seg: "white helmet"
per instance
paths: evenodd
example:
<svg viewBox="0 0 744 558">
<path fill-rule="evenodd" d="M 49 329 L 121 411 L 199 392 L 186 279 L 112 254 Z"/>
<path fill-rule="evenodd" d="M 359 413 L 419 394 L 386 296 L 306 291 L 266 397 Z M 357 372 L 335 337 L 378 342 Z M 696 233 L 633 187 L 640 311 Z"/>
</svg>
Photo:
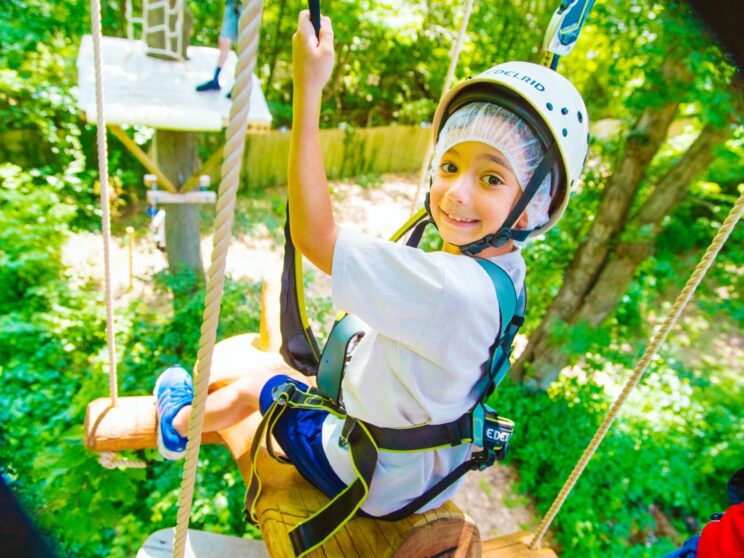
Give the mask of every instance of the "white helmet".
<svg viewBox="0 0 744 558">
<path fill-rule="evenodd" d="M 510 238 L 521 240 L 544 233 L 554 225 L 563 214 L 568 203 L 569 191 L 579 178 L 587 155 L 589 136 L 588 129 L 589 121 L 586 107 L 581 96 L 571 82 L 555 71 L 537 64 L 516 61 L 497 65 L 474 77 L 462 81 L 444 95 L 435 113 L 433 124 L 437 139 L 448 118 L 458 109 L 473 102 L 488 102 L 504 107 L 518 115 L 531 127 L 546 149 L 543 161 L 537 168 L 522 197 L 515 207 L 516 214 L 510 223 L 508 217 L 501 232 L 488 237 L 477 246 L 470 247 L 473 254 L 490 245 L 501 245 Z M 532 181 L 536 190 L 547 174 L 552 173 L 551 188 L 552 200 L 549 212 L 549 219 L 545 224 L 530 231 L 519 232 L 510 228 L 529 202 L 532 196 L 529 192 Z"/>
</svg>

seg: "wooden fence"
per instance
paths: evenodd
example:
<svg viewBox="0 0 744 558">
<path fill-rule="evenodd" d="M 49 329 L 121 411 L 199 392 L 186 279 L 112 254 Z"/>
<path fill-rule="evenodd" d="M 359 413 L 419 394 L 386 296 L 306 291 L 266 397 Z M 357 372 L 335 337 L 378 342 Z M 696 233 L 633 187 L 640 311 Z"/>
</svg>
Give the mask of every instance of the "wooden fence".
<svg viewBox="0 0 744 558">
<path fill-rule="evenodd" d="M 326 172 L 330 179 L 343 178 L 376 173 L 419 171 L 424 158 L 431 131 L 431 127 L 409 126 L 387 126 L 370 128 L 321 129 L 320 134 Z M 266 132 L 248 132 L 241 184 L 241 188 L 261 188 L 269 186 L 286 184 L 290 132 L 274 130 Z M 33 130 L 9 130 L 0 132 L 0 161 L 9 161 L 24 167 L 47 164 L 52 154 L 39 152 L 40 136 Z M 202 133 L 199 139 L 203 158 L 220 148 L 225 134 Z M 219 161 L 209 171 L 214 184 L 218 184 L 220 167 Z M 148 171 L 141 167 L 142 176 Z"/>
<path fill-rule="evenodd" d="M 418 171 L 421 167 L 431 132 L 430 127 L 404 126 L 389 126 L 372 128 L 322 129 L 320 134 L 326 172 L 329 179 L 342 178 L 377 173 Z M 290 133 L 276 130 L 268 132 L 248 133 L 241 188 L 260 188 L 268 186 L 286 184 Z M 213 179 L 217 181 L 219 168 L 213 170 Z"/>
</svg>

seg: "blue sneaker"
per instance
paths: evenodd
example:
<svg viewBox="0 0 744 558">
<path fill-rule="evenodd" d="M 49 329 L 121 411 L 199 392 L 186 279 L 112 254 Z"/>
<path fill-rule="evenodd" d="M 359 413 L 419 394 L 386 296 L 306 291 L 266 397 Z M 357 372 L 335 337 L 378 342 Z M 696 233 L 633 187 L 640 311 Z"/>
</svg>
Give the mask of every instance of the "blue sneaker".
<svg viewBox="0 0 744 558">
<path fill-rule="evenodd" d="M 165 370 L 159 377 L 156 383 L 153 394 L 157 399 L 158 435 L 158 449 L 162 456 L 169 460 L 177 460 L 183 457 L 186 448 L 187 438 L 180 435 L 173 426 L 173 421 L 176 415 L 183 407 L 192 403 L 194 395 L 192 379 L 189 373 L 181 366 L 172 366 Z"/>
</svg>

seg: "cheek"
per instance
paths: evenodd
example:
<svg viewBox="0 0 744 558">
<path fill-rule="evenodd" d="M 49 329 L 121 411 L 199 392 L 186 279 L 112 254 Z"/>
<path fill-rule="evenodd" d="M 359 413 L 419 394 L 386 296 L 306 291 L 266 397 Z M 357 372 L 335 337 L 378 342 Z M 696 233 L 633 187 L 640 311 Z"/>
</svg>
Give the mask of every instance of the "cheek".
<svg viewBox="0 0 744 558">
<path fill-rule="evenodd" d="M 432 209 L 436 208 L 441 200 L 446 190 L 446 186 L 439 181 L 435 180 L 431 187 L 430 192 L 430 202 Z"/>
</svg>

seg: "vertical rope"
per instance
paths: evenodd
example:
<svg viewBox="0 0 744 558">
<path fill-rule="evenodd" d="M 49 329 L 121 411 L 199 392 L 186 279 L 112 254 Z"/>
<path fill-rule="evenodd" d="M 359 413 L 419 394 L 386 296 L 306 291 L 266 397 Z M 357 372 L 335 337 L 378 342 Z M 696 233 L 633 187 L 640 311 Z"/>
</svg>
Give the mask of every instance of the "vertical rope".
<svg viewBox="0 0 744 558">
<path fill-rule="evenodd" d="M 227 250 L 230 243 L 236 196 L 243 157 L 253 74 L 255 68 L 262 9 L 262 0 L 247 0 L 239 21 L 238 58 L 235 83 L 222 167 L 222 177 L 217 204 L 216 229 L 213 242 L 212 260 L 208 273 L 205 302 L 199 345 L 194 397 L 188 431 L 188 438 L 174 542 L 174 558 L 183 558 L 191 509 L 203 424 L 204 412 L 223 290 Z"/>
<path fill-rule="evenodd" d="M 101 45 L 101 23 L 100 0 L 91 0 L 91 19 L 94 54 L 96 92 L 97 140 L 97 147 L 102 218 L 102 230 L 104 250 L 105 285 L 105 299 L 107 323 L 107 338 L 109 362 L 109 388 L 112 405 L 116 407 L 118 394 L 118 387 L 116 366 L 115 329 L 113 314 L 113 304 L 111 284 L 110 241 L 109 187 L 107 155 L 107 141 L 105 124 Z"/>
<path fill-rule="evenodd" d="M 473 5 L 473 0 L 468 0 L 463 8 L 463 12 L 461 24 L 458 36 L 452 50 L 447 74 L 439 101 L 439 103 L 451 87 L 466 32 L 471 14 Z M 433 151 L 434 143 L 437 138 L 432 138 L 428 144 L 416 191 L 412 201 L 411 210 L 411 215 L 415 214 L 418 208 L 418 201 L 421 195 L 421 191 L 425 188 L 428 177 L 428 173 Z"/>
<path fill-rule="evenodd" d="M 611 426 L 625 401 L 644 373 L 650 361 L 654 356 L 693 295 L 708 270 L 733 230 L 744 210 L 744 191 L 740 196 L 674 303 L 671 309 L 626 383 L 621 393 L 613 405 L 570 475 L 536 531 L 530 546 L 531 551 L 540 548 L 542 540 L 550 525 Z"/>
</svg>

